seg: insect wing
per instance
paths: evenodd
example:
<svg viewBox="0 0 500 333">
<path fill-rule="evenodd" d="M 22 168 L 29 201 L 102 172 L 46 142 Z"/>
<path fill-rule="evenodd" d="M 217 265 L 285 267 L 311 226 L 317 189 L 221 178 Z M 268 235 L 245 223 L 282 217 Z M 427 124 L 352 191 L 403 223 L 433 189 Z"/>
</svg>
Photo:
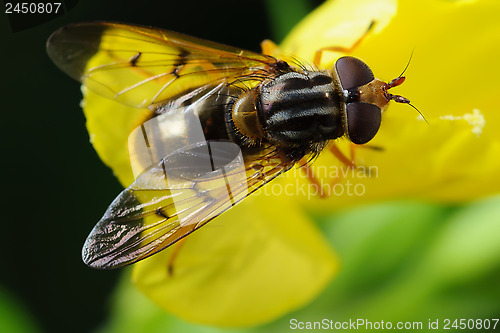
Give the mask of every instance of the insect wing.
<svg viewBox="0 0 500 333">
<path fill-rule="evenodd" d="M 136 181 L 116 198 L 88 237 L 83 249 L 83 259 L 89 266 L 97 268 L 113 268 L 133 263 L 157 252 L 181 239 L 233 206 L 261 186 L 291 167 L 295 162 L 274 147 L 258 148 L 241 147 L 232 142 L 219 140 L 206 141 L 201 118 L 208 113 L 220 111 L 225 105 L 220 96 L 229 96 L 227 85 L 223 82 L 216 86 L 207 85 L 167 103 L 165 107 L 168 111 L 149 120 L 134 130 L 129 137 L 129 150 Z"/>
<path fill-rule="evenodd" d="M 123 191 L 114 201 L 88 237 L 83 249 L 83 259 L 87 265 L 97 268 L 113 268 L 130 264 L 147 257 L 165 248 L 191 233 L 236 204 L 257 189 L 291 167 L 293 163 L 270 148 L 259 153 L 242 156 L 238 146 L 229 142 L 205 142 L 182 149 L 164 158 L 161 162 L 147 170 L 128 188 Z"/>
<path fill-rule="evenodd" d="M 222 114 L 225 101 L 220 101 L 220 94 L 230 98 L 230 93 L 226 84 L 222 82 L 216 86 L 207 85 L 200 87 L 191 92 L 184 95 L 163 105 L 157 110 L 160 114 L 145 122 L 131 132 L 128 137 L 129 155 L 135 180 L 143 172 L 149 168 L 158 164 L 165 156 L 190 146 L 206 142 L 205 135 L 200 115 L 209 118 L 214 114 Z"/>
<path fill-rule="evenodd" d="M 166 101 L 200 86 L 230 78 L 250 77 L 276 62 L 275 58 L 268 56 L 160 29 L 104 22 L 69 25 L 58 30 L 47 41 L 47 52 L 57 66 L 72 77 L 80 81 L 91 90 L 105 97 L 113 99 L 126 105 L 143 108 Z"/>
</svg>

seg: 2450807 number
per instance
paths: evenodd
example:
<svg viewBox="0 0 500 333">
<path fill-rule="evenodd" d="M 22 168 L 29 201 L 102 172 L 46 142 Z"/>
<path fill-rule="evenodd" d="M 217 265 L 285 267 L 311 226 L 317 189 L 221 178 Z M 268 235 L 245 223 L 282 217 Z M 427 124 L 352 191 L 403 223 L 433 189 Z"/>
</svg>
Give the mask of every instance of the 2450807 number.
<svg viewBox="0 0 500 333">
<path fill-rule="evenodd" d="M 487 330 L 491 329 L 494 330 L 499 322 L 499 319 L 456 319 L 453 321 L 449 319 L 444 319 L 444 325 L 443 329 L 483 329 Z"/>
<path fill-rule="evenodd" d="M 5 14 L 27 14 L 29 13 L 34 14 L 36 13 L 41 14 L 45 14 L 58 13 L 62 3 L 14 3 L 16 4 L 10 3 L 5 3 Z"/>
</svg>

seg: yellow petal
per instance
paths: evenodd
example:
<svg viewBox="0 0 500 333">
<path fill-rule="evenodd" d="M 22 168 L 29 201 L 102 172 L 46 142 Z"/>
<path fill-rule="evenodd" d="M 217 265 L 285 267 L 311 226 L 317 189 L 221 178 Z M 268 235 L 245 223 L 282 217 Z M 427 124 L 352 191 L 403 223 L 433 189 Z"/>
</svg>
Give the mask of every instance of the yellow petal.
<svg viewBox="0 0 500 333">
<path fill-rule="evenodd" d="M 313 209 L 331 210 L 338 207 L 391 198 L 407 197 L 444 202 L 461 202 L 498 192 L 500 181 L 497 171 L 500 167 L 500 130 L 500 114 L 496 109 L 496 81 L 500 74 L 498 63 L 500 36 L 500 22 L 496 17 L 500 10 L 500 2 L 489 0 L 465 1 L 444 1 L 436 0 L 364 1 L 354 2 L 341 0 L 327 2 L 294 30 L 283 44 L 284 54 L 291 51 L 311 62 L 315 49 L 328 46 L 349 46 L 366 32 L 369 22 L 375 21 L 374 27 L 352 54 L 367 62 L 378 78 L 388 81 L 401 73 L 413 50 L 413 58 L 406 73 L 407 81 L 393 92 L 409 98 L 425 116 L 431 125 L 426 124 L 413 109 L 405 105 L 391 104 L 384 114 L 381 129 L 369 145 L 382 147 L 384 151 L 356 148 L 356 164 L 372 169 L 371 177 L 358 173 L 348 173 L 339 184 L 331 200 L 320 200 L 309 192 L 306 196 L 314 198 L 307 204 Z M 343 166 L 327 152 L 315 164 L 321 174 L 342 173 Z M 342 54 L 325 52 L 322 64 L 331 63 Z M 308 182 L 297 172 L 301 180 L 289 174 L 287 181 L 307 186 Z M 339 140 L 338 145 L 349 156 L 348 140 Z M 349 185 L 352 190 L 357 184 L 359 192 L 348 194 Z M 332 180 L 328 177 L 320 177 L 324 184 Z"/>
<path fill-rule="evenodd" d="M 357 1 L 347 0 L 332 0 L 326 2 L 321 6 L 305 18 L 293 29 L 280 46 L 281 50 L 284 54 L 289 54 L 305 61 L 312 61 L 315 52 L 320 48 L 334 46 L 345 47 L 349 47 L 361 36 L 365 33 L 370 25 L 375 22 L 374 28 L 370 33 L 377 33 L 383 30 L 390 22 L 395 15 L 397 10 L 397 0 L 361 0 Z M 325 65 L 334 61 L 341 54 L 330 52 L 325 52 L 322 58 L 322 64 Z"/>
<path fill-rule="evenodd" d="M 300 208 L 290 201 L 277 199 L 271 200 L 264 196 L 258 195 L 245 201 L 187 238 L 181 246 L 175 260 L 171 258 L 176 249 L 171 248 L 134 265 L 133 280 L 141 291 L 162 308 L 188 321 L 209 325 L 234 327 L 254 325 L 270 321 L 307 303 L 320 293 L 338 269 L 336 257 L 332 253 L 328 244 Z M 174 269 L 171 276 L 167 267 L 172 261 Z"/>
<path fill-rule="evenodd" d="M 128 152 L 128 137 L 131 131 L 147 119 L 150 115 L 151 111 L 144 109 L 140 109 L 129 107 L 98 95 L 82 86 L 82 90 L 84 97 L 82 105 L 87 122 L 86 123 L 92 145 L 103 162 L 111 168 L 124 187 L 129 186 L 134 180 L 132 169 Z"/>
</svg>

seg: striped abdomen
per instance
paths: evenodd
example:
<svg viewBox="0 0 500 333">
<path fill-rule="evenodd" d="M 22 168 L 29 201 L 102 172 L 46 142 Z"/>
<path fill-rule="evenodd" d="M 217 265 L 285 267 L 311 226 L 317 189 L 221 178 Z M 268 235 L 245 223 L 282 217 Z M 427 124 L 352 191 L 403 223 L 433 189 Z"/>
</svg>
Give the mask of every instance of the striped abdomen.
<svg viewBox="0 0 500 333">
<path fill-rule="evenodd" d="M 337 138 L 344 134 L 341 90 L 334 82 L 332 77 L 326 73 L 305 71 L 304 73 L 290 72 L 279 76 L 261 86 L 259 111 L 263 121 L 267 139 L 281 145 L 295 145 L 307 142 L 315 143 Z"/>
</svg>

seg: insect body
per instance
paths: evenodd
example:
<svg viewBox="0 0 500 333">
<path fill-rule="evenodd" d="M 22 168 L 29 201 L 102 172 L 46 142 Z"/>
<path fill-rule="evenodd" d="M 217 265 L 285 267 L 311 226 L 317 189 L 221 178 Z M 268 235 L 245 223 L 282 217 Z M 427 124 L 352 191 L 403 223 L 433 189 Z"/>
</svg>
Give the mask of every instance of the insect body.
<svg viewBox="0 0 500 333">
<path fill-rule="evenodd" d="M 151 110 L 151 118 L 133 131 L 129 138 L 129 148 L 136 181 L 116 198 L 88 237 L 83 249 L 83 261 L 91 267 L 112 268 L 129 264 L 145 258 L 173 244 L 227 210 L 257 189 L 289 169 L 303 158 L 319 153 L 329 141 L 345 136 L 356 144 L 365 144 L 374 137 L 380 126 L 382 112 L 390 100 L 402 103 L 410 103 L 403 97 L 390 94 L 387 90 L 404 82 L 404 76 L 387 83 L 377 80 L 368 66 L 356 57 L 341 57 L 332 69 L 314 70 L 299 66 L 295 67 L 268 55 L 254 53 L 159 29 L 102 22 L 70 25 L 55 32 L 47 43 L 48 54 L 60 68 L 95 92 L 124 104 Z"/>
</svg>

